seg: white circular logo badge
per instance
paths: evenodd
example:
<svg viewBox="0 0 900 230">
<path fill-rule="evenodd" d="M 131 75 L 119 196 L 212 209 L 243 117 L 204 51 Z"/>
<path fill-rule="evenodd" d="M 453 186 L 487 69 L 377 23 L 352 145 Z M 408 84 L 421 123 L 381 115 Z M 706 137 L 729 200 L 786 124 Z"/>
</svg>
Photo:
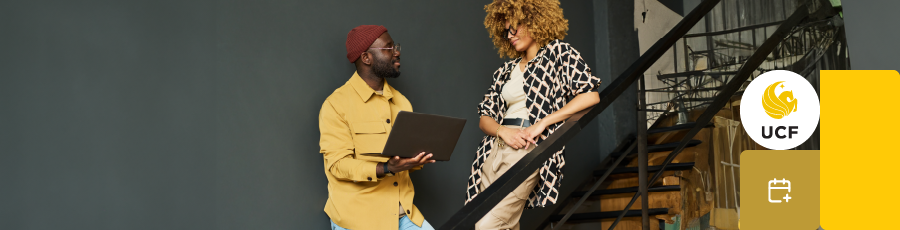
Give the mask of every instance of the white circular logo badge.
<svg viewBox="0 0 900 230">
<path fill-rule="evenodd" d="M 766 148 L 776 150 L 791 149 L 805 142 L 814 132 L 819 122 L 820 108 L 818 95 L 806 79 L 791 71 L 775 70 L 764 73 L 752 81 L 746 89 L 741 100 L 741 119 L 745 130 L 754 141 Z"/>
</svg>

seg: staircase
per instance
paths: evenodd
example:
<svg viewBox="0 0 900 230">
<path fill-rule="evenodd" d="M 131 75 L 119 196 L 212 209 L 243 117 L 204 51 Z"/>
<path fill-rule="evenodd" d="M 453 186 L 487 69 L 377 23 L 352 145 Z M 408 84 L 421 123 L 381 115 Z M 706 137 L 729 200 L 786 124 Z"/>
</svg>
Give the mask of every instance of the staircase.
<svg viewBox="0 0 900 230">
<path fill-rule="evenodd" d="M 640 171 L 638 164 L 638 151 L 633 146 L 637 140 L 635 136 L 631 136 L 617 146 L 593 173 L 594 177 L 584 184 L 576 191 L 571 193 L 565 202 L 569 205 L 561 205 L 538 229 L 557 229 L 559 221 L 563 219 L 568 211 L 576 209 L 561 229 L 608 229 L 622 212 L 630 198 L 640 190 L 638 175 Z M 648 173 L 663 171 L 663 179 L 656 183 L 649 185 L 647 190 L 649 203 L 648 215 L 658 220 L 650 223 L 650 229 L 660 229 L 666 225 L 661 220 L 668 219 L 673 209 L 680 209 L 681 195 L 682 188 L 676 174 L 680 174 L 686 170 L 692 170 L 694 166 L 693 157 L 686 155 L 678 156 L 675 163 L 670 163 L 666 167 L 656 164 L 650 163 L 647 168 Z M 647 146 L 648 158 L 662 160 L 666 155 L 677 147 L 678 142 L 672 142 L 660 144 L 651 144 L 656 141 L 672 135 L 682 134 L 697 125 L 692 123 L 647 129 L 647 133 L 651 136 Z M 642 212 L 640 206 L 634 206 L 626 212 L 618 228 L 630 229 L 640 228 Z M 602 189 L 590 190 L 591 185 L 602 179 L 606 172 L 610 171 L 601 185 Z M 687 151 L 704 142 L 700 140 L 689 140 L 686 147 Z M 583 197 L 587 197 L 584 203 L 576 208 L 575 201 Z M 623 157 L 622 162 L 629 163 L 614 164 L 619 157 Z M 705 129 L 713 126 L 706 124 Z"/>
</svg>

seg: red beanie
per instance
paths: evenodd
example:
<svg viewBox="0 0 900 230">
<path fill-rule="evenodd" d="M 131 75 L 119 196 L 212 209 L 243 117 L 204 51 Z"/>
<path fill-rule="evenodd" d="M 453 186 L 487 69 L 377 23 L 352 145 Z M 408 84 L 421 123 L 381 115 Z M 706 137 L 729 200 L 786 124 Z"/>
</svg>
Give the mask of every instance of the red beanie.
<svg viewBox="0 0 900 230">
<path fill-rule="evenodd" d="M 387 31 L 386 27 L 373 25 L 361 25 L 351 30 L 348 34 L 346 43 L 347 53 L 347 57 L 350 62 L 353 63 L 360 57 L 361 53 L 366 51 L 377 38 Z"/>
</svg>

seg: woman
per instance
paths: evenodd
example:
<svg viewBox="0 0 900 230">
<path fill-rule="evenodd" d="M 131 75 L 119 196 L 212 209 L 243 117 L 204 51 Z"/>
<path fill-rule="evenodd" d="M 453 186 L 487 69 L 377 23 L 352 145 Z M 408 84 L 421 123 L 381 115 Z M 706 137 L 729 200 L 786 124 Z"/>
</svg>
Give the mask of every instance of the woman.
<svg viewBox="0 0 900 230">
<path fill-rule="evenodd" d="M 479 126 L 486 135 L 481 142 L 469 177 L 466 202 L 470 201 L 563 124 L 565 120 L 575 113 L 599 103 L 598 87 L 601 80 L 593 75 L 578 51 L 559 39 L 566 37 L 568 25 L 557 0 L 495 0 L 485 7 L 487 14 L 484 23 L 501 57 L 515 58 L 505 63 L 493 75 L 493 82 L 483 100 L 478 106 L 478 112 L 481 116 Z M 562 176 L 562 167 L 566 164 L 561 150 L 544 163 L 542 168 L 536 171 L 478 222 L 475 229 L 518 229 L 520 218 L 524 208 L 543 207 L 556 202 Z"/>
</svg>

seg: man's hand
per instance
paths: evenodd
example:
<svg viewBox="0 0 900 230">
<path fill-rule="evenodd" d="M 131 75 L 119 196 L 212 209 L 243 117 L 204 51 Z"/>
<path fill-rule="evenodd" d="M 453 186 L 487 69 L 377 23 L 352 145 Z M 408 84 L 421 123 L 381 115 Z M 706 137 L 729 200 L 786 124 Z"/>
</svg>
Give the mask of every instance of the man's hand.
<svg viewBox="0 0 900 230">
<path fill-rule="evenodd" d="M 402 158 L 398 156 L 391 157 L 388 162 L 388 168 L 392 173 L 396 173 L 414 168 L 415 167 L 429 163 L 433 163 L 436 161 L 431 159 L 432 155 L 431 153 L 425 154 L 427 153 L 423 152 L 412 158 Z"/>
</svg>

